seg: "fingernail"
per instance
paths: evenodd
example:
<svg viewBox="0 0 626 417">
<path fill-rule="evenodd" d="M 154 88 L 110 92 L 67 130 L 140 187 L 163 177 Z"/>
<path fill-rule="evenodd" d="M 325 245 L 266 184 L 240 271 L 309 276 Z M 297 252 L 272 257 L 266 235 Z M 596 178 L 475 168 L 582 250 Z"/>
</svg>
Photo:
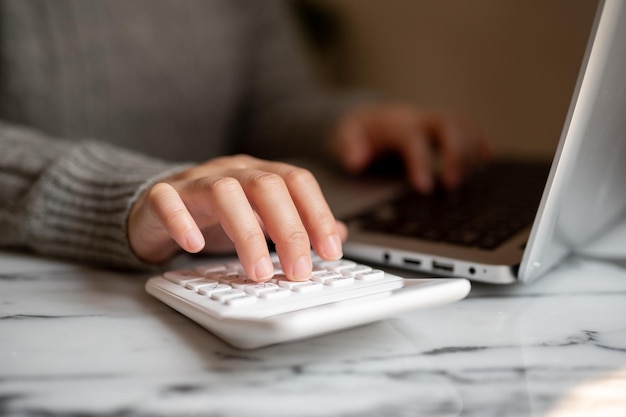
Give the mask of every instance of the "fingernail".
<svg viewBox="0 0 626 417">
<path fill-rule="evenodd" d="M 262 281 L 266 280 L 270 278 L 274 275 L 274 267 L 271 261 L 268 257 L 263 257 L 259 259 L 255 265 L 255 274 L 256 280 Z"/>
<path fill-rule="evenodd" d="M 339 236 L 334 234 L 327 237 L 322 247 L 323 251 L 322 256 L 327 259 L 340 259 L 343 255 L 342 251 L 341 240 Z"/>
<path fill-rule="evenodd" d="M 193 253 L 198 252 L 203 249 L 205 243 L 203 235 L 199 231 L 195 230 L 190 230 L 185 236 L 186 243 L 189 251 Z"/>
<path fill-rule="evenodd" d="M 301 256 L 296 262 L 293 266 L 292 273 L 294 280 L 298 281 L 302 281 L 310 279 L 312 274 L 312 266 L 311 259 L 306 256 Z"/>
</svg>

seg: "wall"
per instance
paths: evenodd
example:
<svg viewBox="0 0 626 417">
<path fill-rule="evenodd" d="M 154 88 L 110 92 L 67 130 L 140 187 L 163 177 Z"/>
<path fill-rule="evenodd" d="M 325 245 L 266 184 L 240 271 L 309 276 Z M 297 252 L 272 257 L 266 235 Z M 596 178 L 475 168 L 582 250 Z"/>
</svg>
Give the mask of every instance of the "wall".
<svg viewBox="0 0 626 417">
<path fill-rule="evenodd" d="M 498 154 L 528 157 L 543 157 L 551 155 L 558 139 L 596 8 L 596 0 L 316 0 L 323 6 L 333 10 L 340 16 L 344 30 L 342 43 L 336 45 L 343 67 L 344 82 L 372 87 L 387 94 L 424 106 L 455 112 L 472 118 L 481 124 L 494 143 Z"/>
</svg>

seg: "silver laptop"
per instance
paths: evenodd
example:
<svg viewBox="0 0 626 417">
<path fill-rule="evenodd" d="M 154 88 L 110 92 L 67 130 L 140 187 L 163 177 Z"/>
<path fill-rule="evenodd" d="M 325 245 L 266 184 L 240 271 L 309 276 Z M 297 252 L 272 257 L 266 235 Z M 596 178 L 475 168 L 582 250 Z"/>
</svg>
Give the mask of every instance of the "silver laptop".
<svg viewBox="0 0 626 417">
<path fill-rule="evenodd" d="M 349 239 L 344 248 L 344 256 L 390 267 L 445 276 L 456 276 L 484 282 L 497 283 L 529 282 L 541 276 L 569 255 L 595 239 L 624 218 L 626 207 L 626 80 L 626 0 L 607 0 L 600 2 L 583 61 L 554 159 L 544 166 L 502 161 L 480 173 L 457 192 L 424 197 L 408 191 L 399 181 L 341 184 L 337 178 L 319 177 L 335 213 L 346 220 L 350 229 Z M 494 194 L 500 201 L 490 200 Z"/>
</svg>

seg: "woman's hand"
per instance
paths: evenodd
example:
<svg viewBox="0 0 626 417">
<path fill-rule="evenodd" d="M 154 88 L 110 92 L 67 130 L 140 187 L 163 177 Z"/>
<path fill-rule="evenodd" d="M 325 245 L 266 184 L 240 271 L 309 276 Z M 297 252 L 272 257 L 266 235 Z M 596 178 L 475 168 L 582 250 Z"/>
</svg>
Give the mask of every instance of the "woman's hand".
<svg viewBox="0 0 626 417">
<path fill-rule="evenodd" d="M 270 259 L 266 235 L 274 242 L 284 272 L 290 280 L 304 280 L 310 278 L 312 270 L 311 246 L 322 259 L 331 260 L 342 257 L 342 242 L 348 234 L 345 225 L 335 220 L 315 178 L 309 171 L 287 164 L 256 159 L 245 154 L 214 159 L 159 182 L 143 193 L 131 209 L 128 227 L 130 245 L 137 256 L 146 262 L 155 263 L 165 261 L 182 249 L 192 253 L 203 251 L 215 253 L 235 249 L 247 275 L 254 281 L 265 281 L 273 275 L 274 268 Z"/>
<path fill-rule="evenodd" d="M 410 105 L 398 104 L 375 104 L 358 108 L 349 113 L 340 121 L 333 137 L 332 150 L 339 161 L 349 172 L 360 172 L 377 158 L 391 152 L 399 154 L 403 160 L 411 183 L 417 190 L 428 194 L 434 186 L 434 178 L 437 174 L 446 188 L 455 188 L 461 181 L 464 174 L 492 158 L 492 149 L 483 134 L 475 126 L 459 118 L 418 109 Z"/>
</svg>

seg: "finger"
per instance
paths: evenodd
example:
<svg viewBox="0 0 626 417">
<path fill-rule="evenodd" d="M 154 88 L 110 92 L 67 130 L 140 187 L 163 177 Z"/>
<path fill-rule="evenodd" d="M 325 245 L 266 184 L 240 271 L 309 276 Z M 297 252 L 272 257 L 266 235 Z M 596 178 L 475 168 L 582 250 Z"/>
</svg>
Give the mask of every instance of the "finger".
<svg viewBox="0 0 626 417">
<path fill-rule="evenodd" d="M 460 119 L 445 118 L 438 121 L 438 126 L 434 129 L 438 138 L 441 152 L 441 175 L 442 181 L 447 188 L 453 188 L 459 185 L 464 176 L 472 169 L 479 167 L 493 158 L 493 151 L 489 141 L 480 129 L 471 123 Z"/>
<path fill-rule="evenodd" d="M 167 231 L 173 240 L 183 249 L 189 252 L 195 253 L 201 251 L 205 244 L 203 236 L 194 220 L 183 201 L 174 187 L 166 183 L 159 183 L 154 186 L 150 190 L 147 197 L 150 211 Z"/>
<path fill-rule="evenodd" d="M 467 168 L 474 166 L 483 164 L 486 160 L 490 159 L 492 152 L 491 146 L 484 133 L 478 126 L 462 118 L 453 119 L 447 124 L 447 128 L 451 137 L 456 138 L 457 146 L 465 164 L 463 165 Z"/>
<path fill-rule="evenodd" d="M 392 107 L 361 114 L 360 125 L 362 132 L 362 143 L 357 144 L 362 148 L 368 149 L 368 158 L 364 163 L 369 163 L 372 159 L 389 151 L 397 152 L 403 158 L 410 181 L 415 188 L 424 193 L 429 193 L 433 187 L 433 183 L 431 142 L 429 126 L 430 116 L 424 113 L 411 111 L 403 107 Z M 354 141 L 356 147 L 356 139 L 351 139 Z M 357 136 L 353 134 L 353 138 Z"/>
<path fill-rule="evenodd" d="M 339 160 L 347 171 L 355 173 L 361 172 L 371 161 L 373 157 L 373 150 L 370 143 L 363 125 L 356 119 L 350 119 L 343 124 L 339 129 L 335 140 L 336 150 Z"/>
<path fill-rule="evenodd" d="M 460 129 L 458 124 L 448 120 L 439 119 L 434 123 L 433 132 L 433 136 L 436 140 L 439 148 L 440 164 L 440 178 L 445 187 L 451 189 L 456 187 L 460 184 L 465 166 L 466 159 L 470 157 L 469 154 L 474 152 L 473 147 L 464 136 L 463 129 Z"/>
<path fill-rule="evenodd" d="M 484 167 L 488 163 L 493 160 L 494 152 L 489 141 L 481 130 L 475 130 L 468 133 L 471 135 L 467 142 L 472 149 L 467 150 L 468 158 L 465 168 L 467 172 L 470 170 L 474 171 Z M 463 173 L 467 174 L 468 172 Z"/>
<path fill-rule="evenodd" d="M 201 229 L 206 241 L 209 242 L 205 248 L 205 253 L 218 254 L 231 254 L 237 250 L 233 242 L 226 233 L 221 225 L 218 223 Z M 264 226 L 257 214 L 256 216 L 257 220 L 261 229 L 264 230 Z M 267 243 L 267 236 L 264 237 Z"/>
<path fill-rule="evenodd" d="M 481 164 L 489 161 L 493 159 L 494 155 L 494 150 L 491 142 L 485 133 L 481 129 L 475 128 L 474 135 L 475 141 L 474 141 L 478 156 Z"/>
<path fill-rule="evenodd" d="M 308 234 L 314 250 L 320 257 L 326 260 L 334 260 L 342 257 L 342 237 L 337 227 L 337 223 L 317 181 L 312 173 L 305 169 L 291 165 L 280 163 L 271 163 L 264 167 L 277 173 L 283 178 L 300 217 Z"/>
<path fill-rule="evenodd" d="M 423 131 L 420 130 L 412 134 L 410 139 L 400 140 L 398 145 L 401 149 L 401 153 L 405 164 L 410 182 L 417 190 L 425 194 L 429 194 L 432 190 L 434 186 L 432 152 L 430 148 L 430 140 L 425 136 Z"/>
<path fill-rule="evenodd" d="M 186 183 L 183 195 L 195 216 L 207 218 L 213 216 L 218 220 L 225 233 L 233 243 L 241 263 L 248 277 L 254 281 L 266 281 L 273 276 L 274 269 L 270 258 L 264 233 L 260 226 L 255 213 L 250 204 L 238 180 L 231 177 L 213 176 Z M 211 208 L 207 212 L 207 207 Z"/>
<path fill-rule="evenodd" d="M 282 268 L 288 279 L 301 281 L 309 279 L 312 273 L 311 246 L 309 237 L 283 178 L 279 174 L 266 170 L 259 170 L 249 169 L 236 174 L 241 182 L 246 194 L 261 218 L 269 236 L 275 244 Z"/>
</svg>

